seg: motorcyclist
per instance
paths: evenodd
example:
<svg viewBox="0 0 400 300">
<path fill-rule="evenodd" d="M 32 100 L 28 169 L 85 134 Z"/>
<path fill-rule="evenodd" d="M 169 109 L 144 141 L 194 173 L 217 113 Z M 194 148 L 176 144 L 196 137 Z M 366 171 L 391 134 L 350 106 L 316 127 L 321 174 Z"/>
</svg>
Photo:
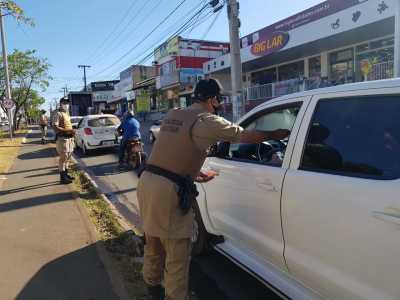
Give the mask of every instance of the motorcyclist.
<svg viewBox="0 0 400 300">
<path fill-rule="evenodd" d="M 139 122 L 134 116 L 134 112 L 130 110 L 125 113 L 125 114 L 124 118 L 121 124 L 118 128 L 118 133 L 123 136 L 122 137 L 121 143 L 119 149 L 119 166 L 123 166 L 124 156 L 128 141 L 134 139 L 141 139 L 140 127 L 140 123 Z"/>
</svg>

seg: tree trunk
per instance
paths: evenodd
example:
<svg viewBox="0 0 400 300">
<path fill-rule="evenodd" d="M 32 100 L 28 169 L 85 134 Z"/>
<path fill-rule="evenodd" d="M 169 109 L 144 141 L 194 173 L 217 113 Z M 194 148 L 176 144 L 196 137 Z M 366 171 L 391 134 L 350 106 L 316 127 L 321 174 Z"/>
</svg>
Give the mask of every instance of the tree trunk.
<svg viewBox="0 0 400 300">
<path fill-rule="evenodd" d="M 14 131 L 18 129 L 17 119 L 17 115 L 20 109 L 20 106 L 17 105 L 15 108 L 14 114 L 13 117 L 13 129 Z"/>
<path fill-rule="evenodd" d="M 17 129 L 21 128 L 20 127 L 20 123 L 22 118 L 22 113 L 18 118 L 17 125 Z"/>
</svg>

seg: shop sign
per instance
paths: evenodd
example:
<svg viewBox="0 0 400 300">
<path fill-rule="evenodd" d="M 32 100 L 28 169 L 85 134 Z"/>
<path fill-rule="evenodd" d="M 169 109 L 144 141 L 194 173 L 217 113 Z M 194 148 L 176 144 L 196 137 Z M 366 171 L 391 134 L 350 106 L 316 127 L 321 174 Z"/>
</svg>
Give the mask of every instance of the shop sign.
<svg viewBox="0 0 400 300">
<path fill-rule="evenodd" d="M 199 80 L 203 78 L 204 74 L 203 69 L 189 68 L 183 68 L 181 69 L 180 70 L 180 83 L 183 85 L 187 85 L 192 84 L 192 85 L 196 84 Z"/>
<path fill-rule="evenodd" d="M 285 47 L 289 41 L 289 35 L 288 33 L 280 32 L 276 32 L 269 38 L 260 40 L 256 42 L 252 45 L 251 50 L 252 54 L 256 56 L 264 56 L 279 51 Z"/>
<path fill-rule="evenodd" d="M 157 61 L 164 57 L 171 55 L 173 56 L 178 55 L 179 49 L 179 44 L 180 40 L 178 35 L 177 37 L 171 38 L 156 49 L 155 48 L 154 54 L 156 61 Z"/>
<path fill-rule="evenodd" d="M 260 40 L 264 40 L 269 37 L 275 32 L 287 32 L 292 30 L 298 28 L 336 13 L 358 5 L 368 1 L 369 0 L 328 0 L 302 12 L 290 17 L 264 28 L 252 34 L 246 36 L 242 39 L 242 43 L 245 47 L 250 44 L 252 44 Z"/>
<path fill-rule="evenodd" d="M 139 112 L 149 112 L 150 110 L 150 97 L 148 94 L 144 94 L 142 95 L 138 95 L 136 99 L 136 111 Z"/>
</svg>

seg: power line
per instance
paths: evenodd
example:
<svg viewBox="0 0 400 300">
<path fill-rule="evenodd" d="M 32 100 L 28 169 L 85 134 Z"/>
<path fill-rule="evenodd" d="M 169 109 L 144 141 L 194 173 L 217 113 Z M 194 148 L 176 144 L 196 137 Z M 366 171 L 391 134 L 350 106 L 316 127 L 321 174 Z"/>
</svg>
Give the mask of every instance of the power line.
<svg viewBox="0 0 400 300">
<path fill-rule="evenodd" d="M 124 54 L 113 63 L 99 72 L 94 75 L 94 77 L 98 76 L 98 75 L 103 73 L 115 65 L 127 56 L 134 50 L 150 37 L 156 30 L 160 27 L 177 11 L 187 0 L 182 0 L 163 20 L 157 25 L 142 39 Z"/>
<path fill-rule="evenodd" d="M 201 38 L 203 40 L 205 39 L 215 24 L 221 14 L 222 10 L 220 10 L 215 16 L 215 17 L 208 28 L 207 29 Z"/>
<path fill-rule="evenodd" d="M 121 20 L 121 21 L 116 24 L 113 29 L 107 36 L 100 45 L 101 46 L 96 47 L 96 48 L 92 53 L 91 55 L 87 57 L 87 61 L 88 60 L 92 59 L 95 54 L 101 49 L 117 30 L 118 28 L 124 21 L 128 16 L 131 11 L 134 7 L 139 1 L 133 1 L 124 15 Z"/>
<path fill-rule="evenodd" d="M 145 1 L 143 5 L 138 9 L 136 13 L 119 33 L 115 35 L 113 39 L 108 43 L 108 47 L 104 48 L 104 52 L 99 54 L 99 56 L 92 61 L 98 64 L 104 60 L 107 56 L 108 53 L 111 52 L 121 45 L 117 42 L 119 41 L 123 41 L 123 39 L 128 35 L 123 35 L 128 28 L 136 19 L 139 15 L 140 14 L 142 14 L 146 17 L 143 18 L 148 18 L 147 14 L 143 14 L 143 9 L 144 11 L 145 7 L 152 1 Z M 151 12 L 155 11 L 155 8 L 160 4 L 162 0 L 158 0 L 157 4 L 150 10 Z M 137 30 L 137 28 L 134 29 Z"/>
<path fill-rule="evenodd" d="M 134 64 L 141 64 L 147 61 L 153 56 L 154 52 L 154 48 L 159 45 L 164 41 L 180 35 L 190 29 L 194 29 L 205 22 L 213 15 L 213 11 L 209 11 L 204 14 L 205 9 L 210 6 L 208 2 L 199 9 L 202 4 L 198 5 L 194 8 L 190 10 L 192 11 L 198 9 L 195 13 L 184 20 L 177 30 L 170 34 L 172 28 L 172 26 L 167 30 L 168 32 L 164 31 L 163 36 L 160 40 L 158 40 L 148 48 L 139 55 L 137 57 L 141 58 L 137 60 Z M 109 78 L 113 78 L 119 76 L 119 72 L 115 73 L 110 73 L 114 75 L 106 76 Z M 168 34 L 171 35 L 167 38 L 163 37 Z M 145 55 L 142 59 L 141 57 L 144 55 Z M 175 26 L 177 23 L 175 23 L 174 28 Z"/>
<path fill-rule="evenodd" d="M 206 3 L 191 16 L 185 20 L 183 24 L 167 38 L 163 37 L 171 31 L 171 26 L 168 30 L 168 33 L 164 32 L 162 38 L 153 44 L 139 55 L 138 54 L 138 58 L 144 55 L 149 51 L 151 51 L 143 58 L 134 64 L 141 64 L 149 59 L 153 54 L 154 47 L 160 45 L 163 41 L 168 40 L 172 38 L 181 34 L 194 26 L 195 27 L 205 22 L 210 15 L 212 15 L 212 11 L 206 13 L 200 22 L 198 22 L 199 17 L 210 4 Z M 199 8 L 200 5 L 198 5 L 193 9 Z M 111 76 L 110 77 L 118 76 L 116 75 L 120 72 Z"/>
<path fill-rule="evenodd" d="M 212 15 L 210 12 L 205 15 L 203 20 L 199 22 L 198 18 L 197 18 L 196 17 L 197 13 L 193 16 L 167 39 L 168 40 L 173 37 L 177 36 L 183 33 L 189 29 L 193 30 L 194 29 L 203 23 L 208 19 L 208 17 Z M 151 52 L 138 62 L 135 64 L 140 64 L 146 61 L 153 55 L 153 50 L 152 52 L 153 47 L 151 47 L 150 50 Z M 196 19 L 193 23 L 194 18 Z"/>
</svg>

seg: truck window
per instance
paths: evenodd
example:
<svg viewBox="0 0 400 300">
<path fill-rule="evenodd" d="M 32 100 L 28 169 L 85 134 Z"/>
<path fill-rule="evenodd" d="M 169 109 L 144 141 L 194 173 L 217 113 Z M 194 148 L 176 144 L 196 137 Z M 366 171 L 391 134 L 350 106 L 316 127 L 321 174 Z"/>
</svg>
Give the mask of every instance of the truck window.
<svg viewBox="0 0 400 300">
<path fill-rule="evenodd" d="M 282 165 L 288 140 L 279 141 L 275 140 L 271 140 L 260 144 L 230 144 L 228 159 L 232 159 L 247 162 L 254 162 L 279 167 Z M 245 121 L 245 125 L 242 126 L 248 130 L 253 130 L 272 131 L 278 129 L 287 129 L 291 130 L 294 124 L 300 109 L 302 103 L 297 103 L 292 106 L 283 108 L 279 108 L 272 111 L 268 111 L 264 113 L 249 121 L 250 122 Z"/>
<path fill-rule="evenodd" d="M 400 111 L 400 95 L 394 96 L 376 96 L 323 100 L 318 104 L 310 126 L 300 168 L 303 170 L 335 174 L 347 176 L 387 180 L 400 178 L 400 119 L 398 115 Z"/>
</svg>

